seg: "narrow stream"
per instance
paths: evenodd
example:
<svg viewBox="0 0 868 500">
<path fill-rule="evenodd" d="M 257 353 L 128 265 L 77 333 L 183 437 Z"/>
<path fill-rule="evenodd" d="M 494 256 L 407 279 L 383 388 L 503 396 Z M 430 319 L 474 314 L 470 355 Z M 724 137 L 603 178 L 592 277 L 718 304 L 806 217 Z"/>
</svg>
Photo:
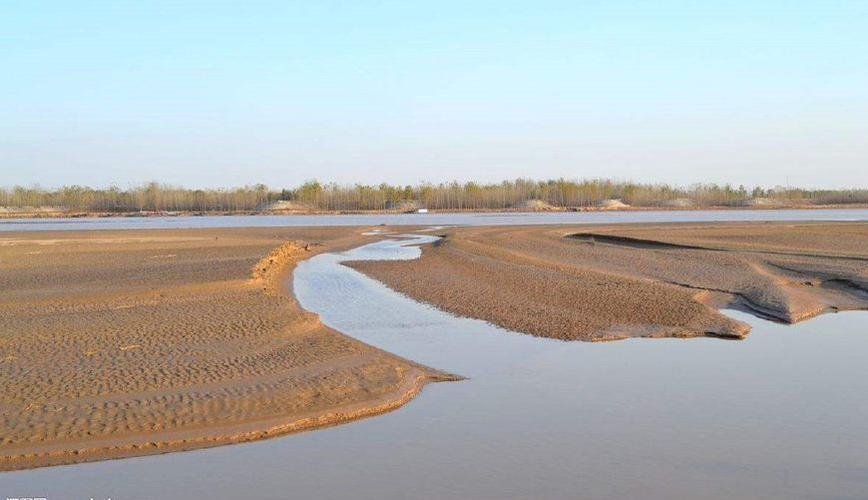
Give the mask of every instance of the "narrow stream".
<svg viewBox="0 0 868 500">
<path fill-rule="evenodd" d="M 531 358 L 558 351 L 565 345 L 563 341 L 538 338 L 501 329 L 483 321 L 453 316 L 394 292 L 382 284 L 340 264 L 352 260 L 406 260 L 418 258 L 421 253 L 419 245 L 435 241 L 438 237 L 429 235 L 401 235 L 401 240 L 384 240 L 338 254 L 321 254 L 299 264 L 294 273 L 294 292 L 303 308 L 319 313 L 324 323 L 367 343 L 423 364 L 474 379 L 509 370 L 518 363 L 527 363 Z"/>
<path fill-rule="evenodd" d="M 464 381 L 428 385 L 416 399 L 394 412 L 340 426 L 263 441 L 189 452 L 0 474 L 0 492 L 7 496 L 133 499 L 162 498 L 379 498 L 720 498 L 867 498 L 868 490 L 868 314 L 857 312 L 827 315 L 793 326 L 770 323 L 736 311 L 727 312 L 753 325 L 753 332 L 744 342 L 709 339 L 637 339 L 607 343 L 562 342 L 508 332 L 481 321 L 455 317 L 409 299 L 343 265 L 345 260 L 417 258 L 418 244 L 433 241 L 433 236 L 414 236 L 409 239 L 376 242 L 341 254 L 322 254 L 300 264 L 294 274 L 294 291 L 304 307 L 320 314 L 325 323 L 360 340 L 424 364 L 469 377 Z"/>
</svg>

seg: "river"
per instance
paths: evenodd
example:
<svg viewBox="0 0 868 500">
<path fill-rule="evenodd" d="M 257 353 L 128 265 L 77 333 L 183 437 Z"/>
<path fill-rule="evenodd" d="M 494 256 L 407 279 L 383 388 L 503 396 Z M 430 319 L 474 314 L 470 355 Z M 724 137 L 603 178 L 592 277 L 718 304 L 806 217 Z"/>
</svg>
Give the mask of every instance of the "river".
<svg viewBox="0 0 868 500">
<path fill-rule="evenodd" d="M 411 240 L 377 242 L 340 254 L 321 254 L 297 266 L 293 285 L 301 305 L 320 314 L 325 323 L 363 341 L 414 360 L 468 377 L 465 381 L 428 385 L 416 399 L 394 412 L 340 426 L 251 443 L 179 453 L 0 474 L 0 491 L 7 496 L 134 499 L 167 498 L 371 498 L 632 498 L 655 499 L 694 498 L 867 498 L 868 494 L 868 367 L 868 313 L 854 312 L 826 315 L 793 326 L 771 323 L 734 310 L 725 312 L 754 326 L 751 335 L 744 341 L 713 339 L 636 339 L 606 343 L 563 342 L 508 332 L 481 321 L 452 316 L 398 294 L 340 263 L 351 259 L 407 259 L 419 256 L 417 245 L 434 237 L 418 236 Z"/>
<path fill-rule="evenodd" d="M 148 229 L 191 228 L 336 226 L 369 226 L 382 224 L 419 226 L 424 225 L 490 225 L 535 224 L 583 224 L 649 222 L 755 221 L 779 221 L 818 220 L 829 221 L 868 220 L 868 209 L 829 209 L 759 210 L 738 209 L 734 210 L 695 210 L 564 212 L 450 213 L 404 214 L 297 215 L 203 216 L 113 217 L 95 218 L 42 218 L 0 219 L 0 231 Z"/>
</svg>

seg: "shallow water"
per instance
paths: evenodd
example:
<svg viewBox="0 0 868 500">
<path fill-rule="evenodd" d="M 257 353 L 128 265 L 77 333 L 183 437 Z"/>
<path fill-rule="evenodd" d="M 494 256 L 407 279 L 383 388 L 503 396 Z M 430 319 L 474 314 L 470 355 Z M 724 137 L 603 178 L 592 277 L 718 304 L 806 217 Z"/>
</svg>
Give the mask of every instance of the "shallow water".
<svg viewBox="0 0 868 500">
<path fill-rule="evenodd" d="M 754 325 L 752 335 L 742 342 L 713 339 L 636 339 L 611 343 L 561 342 L 502 331 L 484 322 L 451 316 L 394 293 L 381 284 L 339 264 L 339 260 L 367 258 L 414 258 L 420 251 L 409 243 L 384 241 L 339 255 L 322 254 L 300 264 L 294 275 L 294 289 L 304 307 L 319 313 L 326 323 L 364 341 L 421 362 L 470 377 L 467 381 L 428 385 L 420 396 L 394 412 L 341 426 L 247 444 L 165 455 L 0 474 L 0 495 L 73 498 L 399 498 L 868 498 L 868 364 L 868 314 L 860 312 L 827 315 L 793 326 L 769 323 L 735 311 L 727 312 Z"/>
<path fill-rule="evenodd" d="M 381 224 L 396 225 L 499 225 L 522 224 L 573 224 L 596 223 L 733 221 L 779 221 L 812 220 L 836 221 L 845 220 L 868 220 L 868 209 L 818 209 L 814 210 L 715 210 L 595 212 L 477 213 L 387 214 L 252 216 L 188 216 L 77 218 L 44 218 L 0 219 L 0 231 L 128 229 L 207 228 L 242 227 L 325 226 L 368 226 Z"/>
</svg>

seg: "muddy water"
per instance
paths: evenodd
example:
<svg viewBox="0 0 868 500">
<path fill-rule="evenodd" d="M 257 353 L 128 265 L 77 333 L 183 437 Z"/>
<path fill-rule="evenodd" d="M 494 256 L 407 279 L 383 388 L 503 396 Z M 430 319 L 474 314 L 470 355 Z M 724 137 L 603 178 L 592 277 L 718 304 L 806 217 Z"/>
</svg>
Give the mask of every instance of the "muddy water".
<svg viewBox="0 0 868 500">
<path fill-rule="evenodd" d="M 731 312 L 755 327 L 745 341 L 657 339 L 595 344 L 540 339 L 503 331 L 479 321 L 453 317 L 391 292 L 381 284 L 339 264 L 341 260 L 368 258 L 415 258 L 419 250 L 406 241 L 374 243 L 341 255 L 322 254 L 298 266 L 293 283 L 302 306 L 319 313 L 326 323 L 362 340 L 423 363 L 470 377 L 464 382 L 429 385 L 417 399 L 393 413 L 332 428 L 253 443 L 182 453 L 0 474 L 0 496 L 45 496 L 49 498 L 524 498 L 867 498 L 868 490 L 868 314 L 861 312 L 827 315 L 791 327 Z"/>
</svg>

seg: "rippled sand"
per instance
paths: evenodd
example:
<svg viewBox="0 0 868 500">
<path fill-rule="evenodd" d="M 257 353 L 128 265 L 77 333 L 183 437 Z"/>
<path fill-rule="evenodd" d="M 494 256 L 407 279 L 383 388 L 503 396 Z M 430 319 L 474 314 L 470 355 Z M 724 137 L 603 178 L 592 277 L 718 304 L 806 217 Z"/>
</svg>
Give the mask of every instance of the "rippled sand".
<svg viewBox="0 0 868 500">
<path fill-rule="evenodd" d="M 464 227 L 445 231 L 443 240 L 425 248 L 421 260 L 398 262 L 358 262 L 348 264 L 410 296 L 459 315 L 486 320 L 506 328 L 545 337 L 595 341 L 639 337 L 673 337 L 714 336 L 740 338 L 750 333 L 748 325 L 720 314 L 716 308 L 725 305 L 746 308 L 758 315 L 791 323 L 829 311 L 868 308 L 868 223 L 715 223 L 578 226 Z"/>
<path fill-rule="evenodd" d="M 324 250 L 348 248 L 370 240 L 360 228 L 286 229 L 254 229 L 8 233 L 0 241 L 0 470 L 12 469 L 165 452 L 248 440 L 339 422 L 388 410 L 407 402 L 427 381 L 453 378 L 367 346 L 322 325 L 316 316 L 301 310 L 287 288 L 287 275 L 297 261 Z"/>
<path fill-rule="evenodd" d="M 456 378 L 362 344 L 322 325 L 316 316 L 302 310 L 290 293 L 288 276 L 296 262 L 319 252 L 350 248 L 383 236 L 366 228 L 249 228 L 237 229 L 151 230 L 5 233 L 0 244 L 0 470 L 166 452 L 249 440 L 340 422 L 393 409 L 413 397 L 426 382 Z M 574 340 L 609 340 L 639 336 L 718 336 L 739 338 L 749 333 L 748 325 L 718 313 L 717 306 L 734 305 L 789 323 L 831 310 L 868 308 L 868 223 L 719 223 L 586 226 L 469 227 L 439 230 L 446 238 L 424 249 L 421 260 L 396 262 L 359 262 L 350 264 L 404 293 L 460 315 L 487 320 L 507 328 L 540 336 Z"/>
</svg>

